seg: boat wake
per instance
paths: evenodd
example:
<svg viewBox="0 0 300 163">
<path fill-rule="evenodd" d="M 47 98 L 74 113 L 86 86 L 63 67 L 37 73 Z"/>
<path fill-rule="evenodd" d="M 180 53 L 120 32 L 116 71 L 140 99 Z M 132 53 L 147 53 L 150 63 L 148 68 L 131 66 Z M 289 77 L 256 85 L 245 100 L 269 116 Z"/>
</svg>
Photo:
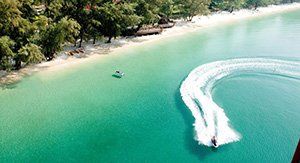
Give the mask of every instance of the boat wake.
<svg viewBox="0 0 300 163">
<path fill-rule="evenodd" d="M 259 58 L 242 58 L 240 59 L 234 59 L 214 62 L 202 65 L 193 70 L 183 82 L 180 88 L 180 92 L 183 100 L 192 113 L 195 119 L 194 127 L 196 132 L 195 137 L 199 144 L 202 144 L 207 146 L 211 146 L 211 138 L 215 135 L 217 136 L 219 145 L 226 144 L 232 142 L 239 141 L 242 136 L 230 126 L 228 117 L 226 115 L 223 109 L 215 103 L 212 97 L 212 90 L 217 81 L 218 81 L 225 77 L 235 75 L 248 73 L 278 75 L 293 78 L 300 78 L 300 62 L 275 59 Z"/>
</svg>

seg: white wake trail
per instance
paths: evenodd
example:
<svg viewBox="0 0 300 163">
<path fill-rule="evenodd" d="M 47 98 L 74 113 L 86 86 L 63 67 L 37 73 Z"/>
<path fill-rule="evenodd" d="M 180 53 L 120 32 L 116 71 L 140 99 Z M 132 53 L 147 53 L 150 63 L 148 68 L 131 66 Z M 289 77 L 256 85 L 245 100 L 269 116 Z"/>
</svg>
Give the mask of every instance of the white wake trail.
<svg viewBox="0 0 300 163">
<path fill-rule="evenodd" d="M 295 78 L 300 78 L 300 62 L 275 59 L 259 58 L 243 58 L 239 59 L 234 59 L 222 61 L 218 61 L 202 65 L 193 70 L 183 82 L 180 89 L 181 95 L 183 100 L 192 113 L 195 119 L 194 127 L 196 132 L 195 139 L 201 144 L 211 146 L 211 138 L 215 135 L 217 136 L 219 145 L 237 141 L 241 138 L 240 134 L 235 131 L 229 124 L 229 120 L 223 109 L 214 102 L 212 96 L 212 90 L 217 81 L 229 75 L 255 73 L 278 75 Z"/>
</svg>

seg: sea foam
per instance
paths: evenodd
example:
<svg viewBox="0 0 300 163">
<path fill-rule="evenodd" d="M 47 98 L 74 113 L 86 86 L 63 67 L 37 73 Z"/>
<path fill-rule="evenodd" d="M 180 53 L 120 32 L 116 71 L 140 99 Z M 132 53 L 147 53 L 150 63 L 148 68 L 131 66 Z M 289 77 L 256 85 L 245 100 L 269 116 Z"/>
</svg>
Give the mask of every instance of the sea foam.
<svg viewBox="0 0 300 163">
<path fill-rule="evenodd" d="M 218 81 L 227 76 L 251 73 L 277 75 L 294 78 L 300 78 L 300 62 L 275 59 L 259 58 L 242 58 L 240 59 L 233 59 L 208 63 L 195 68 L 182 83 L 180 90 L 181 95 L 184 102 L 190 110 L 195 119 L 194 128 L 196 132 L 195 137 L 199 144 L 202 144 L 207 146 L 211 146 L 211 140 L 212 136 L 216 135 L 218 140 L 219 145 L 235 142 L 240 140 L 241 136 L 238 132 L 233 129 L 229 123 L 229 120 L 222 108 L 215 103 L 212 97 L 212 90 L 216 83 Z"/>
</svg>

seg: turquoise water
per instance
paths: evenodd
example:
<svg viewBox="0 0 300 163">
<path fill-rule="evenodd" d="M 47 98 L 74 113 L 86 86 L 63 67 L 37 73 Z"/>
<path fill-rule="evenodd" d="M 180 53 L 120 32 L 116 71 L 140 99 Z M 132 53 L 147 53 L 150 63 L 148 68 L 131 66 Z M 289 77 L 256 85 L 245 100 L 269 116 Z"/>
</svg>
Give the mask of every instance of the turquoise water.
<svg viewBox="0 0 300 163">
<path fill-rule="evenodd" d="M 280 58 L 288 60 L 299 60 L 300 48 L 300 11 L 293 11 L 269 16 L 236 22 L 165 39 L 111 55 L 90 64 L 84 64 L 61 71 L 46 73 L 38 73 L 24 79 L 20 82 L 0 91 L 0 162 L 60 162 L 64 161 L 75 162 L 200 162 L 290 162 L 300 134 L 300 99 L 300 80 L 278 76 L 250 74 L 242 74 L 226 78 L 218 82 L 213 89 L 213 95 L 215 102 L 223 108 L 233 129 L 240 133 L 242 137 L 240 141 L 221 146 L 216 150 L 199 144 L 194 139 L 194 118 L 189 110 L 182 100 L 179 90 L 181 83 L 194 68 L 213 61 L 245 57 L 265 57 Z M 121 79 L 112 78 L 112 72 L 117 69 L 126 72 L 126 76 Z"/>
</svg>

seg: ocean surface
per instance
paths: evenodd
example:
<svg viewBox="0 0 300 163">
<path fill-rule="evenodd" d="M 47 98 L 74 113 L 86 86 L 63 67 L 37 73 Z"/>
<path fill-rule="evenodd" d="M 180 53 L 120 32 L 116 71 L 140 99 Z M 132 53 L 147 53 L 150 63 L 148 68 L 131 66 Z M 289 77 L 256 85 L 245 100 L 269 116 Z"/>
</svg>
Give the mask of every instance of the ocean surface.
<svg viewBox="0 0 300 163">
<path fill-rule="evenodd" d="M 223 24 L 145 44 L 113 53 L 92 62 L 57 71 L 35 73 L 12 85 L 0 87 L 0 162 L 290 162 L 300 136 L 300 80 L 299 75 L 300 51 L 300 10 L 298 10 Z M 222 141 L 218 149 L 214 149 L 202 139 L 201 134 L 208 135 L 219 134 L 218 139 Z M 201 115 L 193 114 L 192 109 L 183 98 L 183 85 L 191 92 L 187 97 L 196 103 Z M 124 71 L 127 75 L 120 79 L 111 76 L 118 69 Z M 220 123 L 211 124 L 212 119 L 207 116 L 211 109 L 215 110 L 213 118 L 220 119 Z M 196 84 L 189 84 L 190 76 L 195 77 Z M 209 103 L 201 101 L 203 96 L 207 97 Z M 207 71 L 196 69 L 202 65 Z M 199 126 L 208 130 L 201 133 Z M 219 127 L 221 125 L 226 126 L 226 131 Z M 200 92 L 202 96 L 192 97 Z M 221 69 L 214 71 L 214 66 Z M 202 85 L 197 85 L 199 80 Z"/>
</svg>

